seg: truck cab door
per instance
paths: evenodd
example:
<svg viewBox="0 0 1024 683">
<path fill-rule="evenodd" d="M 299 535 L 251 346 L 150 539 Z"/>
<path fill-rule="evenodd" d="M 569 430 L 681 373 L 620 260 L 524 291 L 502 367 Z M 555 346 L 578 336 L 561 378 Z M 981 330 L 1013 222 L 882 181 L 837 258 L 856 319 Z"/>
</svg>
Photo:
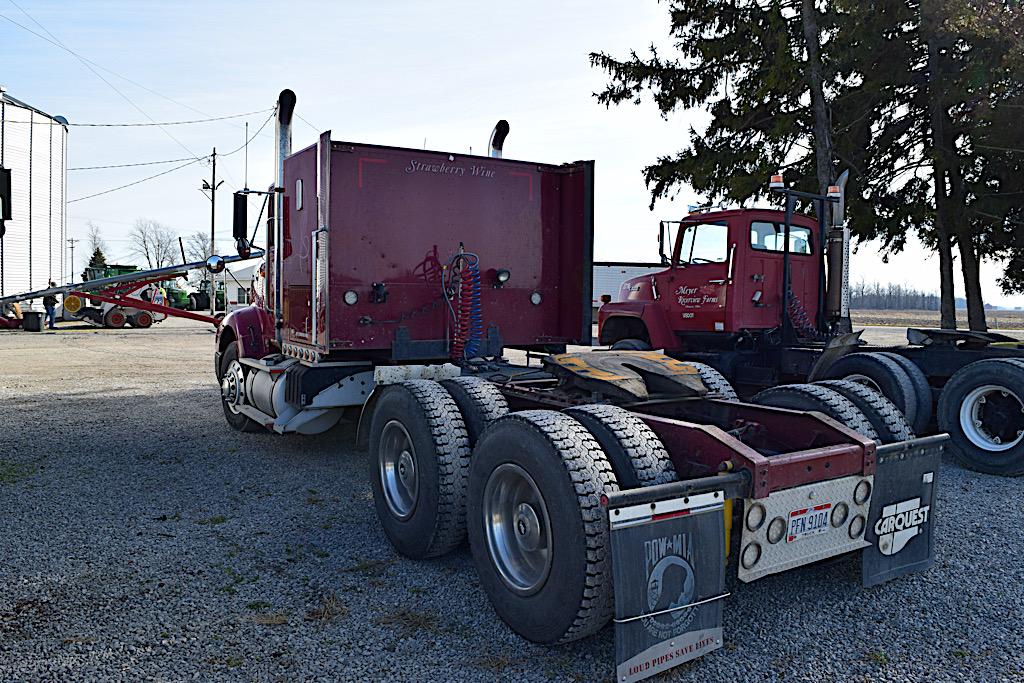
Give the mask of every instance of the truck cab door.
<svg viewBox="0 0 1024 683">
<path fill-rule="evenodd" d="M 735 308 L 736 324 L 737 329 L 769 329 L 781 325 L 785 225 L 782 220 L 754 217 L 743 229 L 749 231 L 749 240 L 737 239 L 741 244 L 741 271 L 737 277 L 744 283 Z M 798 306 L 803 308 L 811 323 L 815 322 L 818 294 L 818 258 L 815 252 L 817 242 L 816 229 L 809 225 L 801 225 L 794 221 L 790 227 L 790 287 Z"/>
<path fill-rule="evenodd" d="M 728 220 L 715 220 L 706 222 L 683 222 L 678 233 L 672 261 L 673 267 L 654 276 L 659 298 L 665 299 L 664 307 L 669 314 L 670 324 L 673 329 L 688 332 L 720 332 L 726 330 L 726 303 L 736 245 L 731 240 Z"/>
</svg>

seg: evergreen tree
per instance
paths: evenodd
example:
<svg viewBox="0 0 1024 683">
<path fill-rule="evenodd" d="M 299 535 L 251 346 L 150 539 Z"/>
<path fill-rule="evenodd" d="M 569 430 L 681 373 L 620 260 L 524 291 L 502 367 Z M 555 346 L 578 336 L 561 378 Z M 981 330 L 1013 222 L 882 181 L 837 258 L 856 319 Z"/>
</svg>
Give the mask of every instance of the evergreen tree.
<svg viewBox="0 0 1024 683">
<path fill-rule="evenodd" d="M 107 263 L 105 255 L 100 247 L 96 247 L 91 256 L 87 265 L 87 268 L 102 268 L 107 266 Z M 82 278 L 84 280 L 88 279 L 86 275 L 87 271 L 83 271 Z"/>
<path fill-rule="evenodd" d="M 643 171 L 653 199 L 671 195 L 683 183 L 715 200 L 721 198 L 741 202 L 765 196 L 767 176 L 782 168 L 799 189 L 820 192 L 835 175 L 836 166 L 851 169 L 846 216 L 859 239 L 880 239 L 885 253 L 901 250 L 912 231 L 939 253 L 942 325 L 955 328 L 953 289 L 953 247 L 960 253 L 972 329 L 985 329 L 978 269 L 982 257 L 1009 257 L 1019 266 L 1024 259 L 1020 191 L 1024 127 L 1017 125 L 1024 72 L 1020 47 L 1024 29 L 1020 7 L 1008 0 L 971 3 L 966 0 L 828 0 L 816 3 L 809 0 L 699 0 L 670 2 L 671 32 L 677 54 L 668 59 L 653 48 L 645 59 L 633 53 L 623 61 L 603 53 L 591 54 L 591 63 L 609 73 L 610 83 L 597 97 L 605 105 L 639 101 L 648 90 L 665 117 L 679 108 L 705 108 L 712 118 L 704 131 L 690 130 L 690 147 L 659 159 Z M 1007 291 L 1024 291 L 1024 276 L 1008 268 L 1000 284 Z"/>
</svg>

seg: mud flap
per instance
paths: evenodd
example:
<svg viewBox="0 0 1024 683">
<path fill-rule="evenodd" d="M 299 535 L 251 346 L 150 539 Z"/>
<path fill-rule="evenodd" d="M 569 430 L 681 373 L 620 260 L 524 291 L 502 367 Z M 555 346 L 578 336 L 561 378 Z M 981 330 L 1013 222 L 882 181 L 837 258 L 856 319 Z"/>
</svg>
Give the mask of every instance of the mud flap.
<svg viewBox="0 0 1024 683">
<path fill-rule="evenodd" d="M 942 453 L 948 441 L 948 435 L 943 434 L 878 447 L 877 453 L 877 468 L 865 539 L 871 544 L 862 552 L 862 580 L 864 587 L 871 587 L 910 573 L 926 570 L 934 563 L 933 519 L 935 510 L 935 495 Z"/>
<path fill-rule="evenodd" d="M 615 602 L 616 682 L 627 683 L 644 679 L 722 647 L 722 608 L 724 593 L 725 552 L 724 491 L 717 490 L 638 504 L 627 504 L 622 494 L 609 494 L 608 512 L 610 522 Z"/>
</svg>

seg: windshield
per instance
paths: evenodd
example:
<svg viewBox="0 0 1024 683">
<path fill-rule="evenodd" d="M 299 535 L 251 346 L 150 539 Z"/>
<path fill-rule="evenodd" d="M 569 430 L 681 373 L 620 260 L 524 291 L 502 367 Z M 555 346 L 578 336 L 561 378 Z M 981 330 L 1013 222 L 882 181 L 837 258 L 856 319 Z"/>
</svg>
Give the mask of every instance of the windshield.
<svg viewBox="0 0 1024 683">
<path fill-rule="evenodd" d="M 686 224 L 679 237 L 678 264 L 683 265 L 692 265 L 704 263 L 725 263 L 728 258 L 728 227 L 726 222 Z"/>
</svg>

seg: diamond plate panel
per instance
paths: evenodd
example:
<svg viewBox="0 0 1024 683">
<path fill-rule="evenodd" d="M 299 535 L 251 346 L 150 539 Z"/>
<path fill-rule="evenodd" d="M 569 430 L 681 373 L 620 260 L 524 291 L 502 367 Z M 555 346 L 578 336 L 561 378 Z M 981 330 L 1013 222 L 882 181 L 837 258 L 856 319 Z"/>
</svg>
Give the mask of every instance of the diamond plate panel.
<svg viewBox="0 0 1024 683">
<path fill-rule="evenodd" d="M 864 536 L 871 499 L 870 495 L 860 504 L 854 503 L 854 490 L 860 482 L 865 481 L 874 489 L 874 476 L 851 476 L 775 492 L 766 499 L 745 499 L 739 560 L 738 578 L 747 583 L 769 575 L 866 547 Z M 828 531 L 817 535 L 788 540 L 790 513 L 796 511 L 830 503 Z M 785 523 L 784 531 L 774 543 L 769 540 L 769 530 L 779 518 Z M 752 530 L 750 525 L 752 508 L 759 505 L 764 507 L 763 521 Z M 833 523 L 837 518 L 831 514 L 840 504 L 846 504 L 848 511 L 842 523 L 837 526 Z M 754 522 L 760 514 L 753 512 Z"/>
</svg>

